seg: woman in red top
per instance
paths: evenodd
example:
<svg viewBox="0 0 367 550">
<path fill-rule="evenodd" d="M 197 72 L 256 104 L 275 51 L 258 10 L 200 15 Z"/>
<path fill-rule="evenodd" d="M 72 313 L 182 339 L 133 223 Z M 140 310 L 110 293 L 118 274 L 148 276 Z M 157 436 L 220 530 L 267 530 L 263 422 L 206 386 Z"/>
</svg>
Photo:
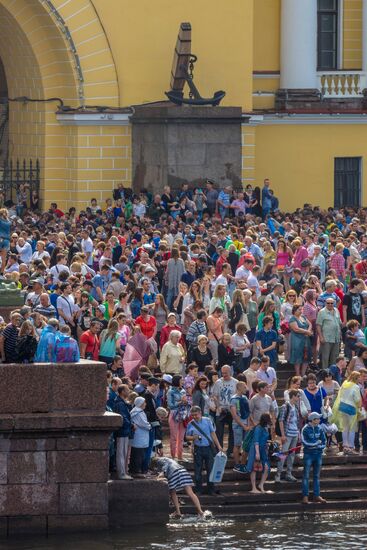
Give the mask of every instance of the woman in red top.
<svg viewBox="0 0 367 550">
<path fill-rule="evenodd" d="M 141 315 L 135 319 L 135 324 L 140 327 L 141 332 L 147 339 L 151 338 L 155 338 L 157 331 L 157 325 L 156 320 L 153 316 L 149 314 L 149 307 L 144 305 L 141 309 Z"/>
<path fill-rule="evenodd" d="M 97 334 L 100 328 L 100 323 L 97 321 L 92 321 L 89 329 L 81 334 L 80 341 L 80 354 L 81 358 L 90 359 L 98 361 L 99 355 L 100 346 L 99 339 Z"/>
</svg>

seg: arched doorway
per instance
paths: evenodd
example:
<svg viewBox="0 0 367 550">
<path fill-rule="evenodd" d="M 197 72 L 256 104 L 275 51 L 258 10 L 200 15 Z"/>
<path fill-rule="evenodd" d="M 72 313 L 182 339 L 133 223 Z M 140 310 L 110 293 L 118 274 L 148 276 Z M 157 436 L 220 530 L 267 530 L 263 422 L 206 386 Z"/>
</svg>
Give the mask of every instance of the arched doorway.
<svg viewBox="0 0 367 550">
<path fill-rule="evenodd" d="M 55 200 L 65 209 L 79 199 L 80 166 L 85 167 L 85 161 L 80 162 L 80 147 L 86 140 L 77 127 L 60 125 L 56 117 L 58 103 L 44 101 L 50 98 L 57 97 L 62 99 L 65 105 L 76 107 L 86 104 L 106 104 L 102 97 L 104 92 L 101 80 L 106 80 L 104 70 L 109 70 L 108 77 L 112 82 L 109 89 L 110 99 L 109 104 L 118 105 L 119 99 L 117 78 L 114 74 L 114 65 L 108 44 L 92 3 L 86 0 L 82 24 L 77 25 L 78 17 L 73 18 L 73 11 L 78 12 L 78 3 L 72 4 L 58 0 L 0 0 L 0 98 L 5 98 L 0 107 L 0 129 L 1 125 L 1 112 L 8 110 L 8 129 L 2 149 L 4 157 L 14 160 L 39 159 L 41 170 L 41 199 L 45 206 Z M 27 100 L 15 102 L 9 100 L 20 97 L 42 100 L 37 102 Z M 83 199 L 86 193 L 85 186 L 80 192 Z"/>
<path fill-rule="evenodd" d="M 16 0 L 12 2 L 4 0 L 0 3 L 0 58 L 3 69 L 1 89 L 3 118 L 7 109 L 8 125 L 2 140 L 2 161 L 11 160 L 15 163 L 17 159 L 36 162 L 37 158 L 42 169 L 41 192 L 43 198 L 47 195 L 46 191 L 58 192 L 59 183 L 53 186 L 49 161 L 50 156 L 48 148 L 56 143 L 61 146 L 67 139 L 57 129 L 53 130 L 51 125 L 55 123 L 56 103 L 38 102 L 25 100 L 20 102 L 11 100 L 21 97 L 37 100 L 43 100 L 49 97 L 65 97 L 70 105 L 78 105 L 77 87 L 72 66 L 60 31 L 38 0 Z M 61 166 L 55 159 L 52 168 Z M 61 151 L 65 159 L 65 151 Z"/>
</svg>

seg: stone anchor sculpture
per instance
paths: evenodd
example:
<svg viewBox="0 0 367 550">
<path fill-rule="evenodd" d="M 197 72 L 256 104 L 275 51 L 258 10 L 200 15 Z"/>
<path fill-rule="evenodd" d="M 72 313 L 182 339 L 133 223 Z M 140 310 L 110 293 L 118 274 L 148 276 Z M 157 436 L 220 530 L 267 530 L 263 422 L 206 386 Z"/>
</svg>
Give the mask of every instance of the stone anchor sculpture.
<svg viewBox="0 0 367 550">
<path fill-rule="evenodd" d="M 193 73 L 194 65 L 198 58 L 191 53 L 191 23 L 185 22 L 180 25 L 174 56 L 171 74 L 171 90 L 165 93 L 168 98 L 174 103 L 181 105 L 183 104 L 203 106 L 207 105 L 218 106 L 225 95 L 225 91 L 217 91 L 212 98 L 203 98 L 200 94 L 193 81 Z M 186 82 L 190 88 L 189 98 L 185 98 L 183 91 Z"/>
</svg>

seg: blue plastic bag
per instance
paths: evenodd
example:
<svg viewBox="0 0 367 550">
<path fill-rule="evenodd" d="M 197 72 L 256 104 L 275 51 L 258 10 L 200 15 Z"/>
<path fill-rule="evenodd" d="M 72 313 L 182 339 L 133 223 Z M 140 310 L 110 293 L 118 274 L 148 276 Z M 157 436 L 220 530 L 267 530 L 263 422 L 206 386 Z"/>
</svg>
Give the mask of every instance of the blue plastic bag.
<svg viewBox="0 0 367 550">
<path fill-rule="evenodd" d="M 214 460 L 213 466 L 210 474 L 209 481 L 212 483 L 220 483 L 222 480 L 224 473 L 227 461 L 227 456 L 226 454 L 222 452 L 218 452 L 215 457 Z"/>
</svg>

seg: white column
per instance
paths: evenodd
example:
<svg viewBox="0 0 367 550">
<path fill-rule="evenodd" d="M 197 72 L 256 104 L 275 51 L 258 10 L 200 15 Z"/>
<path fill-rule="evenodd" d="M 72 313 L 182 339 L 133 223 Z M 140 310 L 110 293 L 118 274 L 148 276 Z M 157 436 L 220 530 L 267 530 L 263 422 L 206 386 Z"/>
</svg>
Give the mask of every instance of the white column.
<svg viewBox="0 0 367 550">
<path fill-rule="evenodd" d="M 363 72 L 367 73 L 367 0 L 363 0 L 363 18 L 362 22 L 363 28 L 362 26 L 363 31 L 362 46 L 362 68 Z"/>
<path fill-rule="evenodd" d="M 317 88 L 317 78 L 316 74 L 317 66 L 317 0 L 282 0 L 281 13 L 281 45 L 280 49 L 281 63 L 281 72 L 280 87 L 283 89 L 313 89 Z"/>
</svg>

